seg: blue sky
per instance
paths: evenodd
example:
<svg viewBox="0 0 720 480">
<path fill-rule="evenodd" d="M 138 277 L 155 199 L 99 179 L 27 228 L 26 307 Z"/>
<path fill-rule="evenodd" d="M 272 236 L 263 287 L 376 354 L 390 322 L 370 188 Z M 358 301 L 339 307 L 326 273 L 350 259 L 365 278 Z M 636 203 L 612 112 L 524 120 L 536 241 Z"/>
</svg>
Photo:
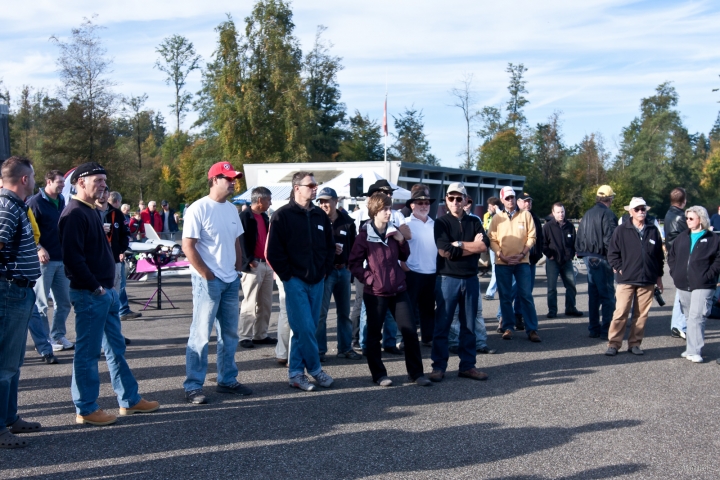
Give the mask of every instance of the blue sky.
<svg viewBox="0 0 720 480">
<path fill-rule="evenodd" d="M 356 110 L 380 120 L 387 81 L 389 115 L 398 115 L 406 105 L 424 110 L 426 129 L 433 153 L 447 166 L 458 166 L 464 139 L 464 121 L 449 92 L 465 74 L 472 74 L 478 109 L 485 105 L 500 106 L 507 98 L 507 62 L 524 63 L 528 70 L 526 74 L 529 103 L 525 113 L 531 125 L 544 121 L 555 111 L 560 111 L 566 144 L 578 143 L 584 135 L 599 131 L 604 136 L 607 149 L 614 152 L 622 130 L 638 113 L 640 98 L 651 95 L 658 84 L 671 80 L 680 95 L 679 109 L 690 132 L 708 132 L 718 115 L 720 94 L 710 91 L 720 86 L 720 2 L 698 1 L 693 2 L 601 0 L 565 1 L 404 1 L 342 1 L 297 0 L 292 4 L 297 35 L 305 52 L 311 47 L 317 25 L 328 26 L 325 37 L 334 43 L 333 54 L 343 57 L 344 70 L 338 75 L 344 101 L 350 113 Z M 118 94 L 149 94 L 148 106 L 162 112 L 170 124 L 172 92 L 153 65 L 156 58 L 155 47 L 166 37 L 176 33 L 189 37 L 205 60 L 211 57 L 216 41 L 215 28 L 229 12 L 240 26 L 252 7 L 253 1 L 127 0 L 120 2 L 26 0 L 6 9 L 0 36 L 0 77 L 15 96 L 23 84 L 53 90 L 58 84 L 55 63 L 58 48 L 47 40 L 52 35 L 65 36 L 85 18 L 98 13 L 97 23 L 107 27 L 102 33 L 109 54 L 114 60 L 112 77 Z M 194 92 L 200 87 L 200 73 L 194 73 L 187 87 Z M 189 114 L 186 126 L 195 118 Z"/>
</svg>

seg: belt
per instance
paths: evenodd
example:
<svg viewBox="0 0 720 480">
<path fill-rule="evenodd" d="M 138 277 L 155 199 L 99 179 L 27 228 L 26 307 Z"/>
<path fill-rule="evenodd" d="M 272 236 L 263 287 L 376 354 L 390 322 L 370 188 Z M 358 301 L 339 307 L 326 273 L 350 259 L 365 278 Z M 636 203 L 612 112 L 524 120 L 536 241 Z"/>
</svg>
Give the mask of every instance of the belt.
<svg viewBox="0 0 720 480">
<path fill-rule="evenodd" d="M 266 263 L 266 259 L 263 259 L 257 258 L 254 260 L 261 262 Z"/>
<path fill-rule="evenodd" d="M 335 263 L 334 268 L 340 270 L 338 269 L 342 269 L 346 267 L 346 264 L 342 263 L 344 264 L 336 264 Z"/>
<path fill-rule="evenodd" d="M 34 288 L 36 281 L 32 281 L 24 278 L 19 279 L 15 278 L 7 279 L 6 277 L 4 280 L 10 283 L 13 283 L 22 288 Z"/>
</svg>

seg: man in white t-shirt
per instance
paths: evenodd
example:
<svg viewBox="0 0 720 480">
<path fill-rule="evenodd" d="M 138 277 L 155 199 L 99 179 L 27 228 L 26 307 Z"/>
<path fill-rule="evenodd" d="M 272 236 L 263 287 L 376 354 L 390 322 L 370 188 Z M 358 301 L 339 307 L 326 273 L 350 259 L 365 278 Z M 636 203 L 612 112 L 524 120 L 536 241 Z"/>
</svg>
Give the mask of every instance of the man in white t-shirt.
<svg viewBox="0 0 720 480">
<path fill-rule="evenodd" d="M 185 211 L 182 247 L 190 265 L 193 299 L 193 318 L 186 353 L 186 378 L 184 385 L 186 400 L 193 404 L 205 404 L 207 400 L 202 389 L 208 366 L 208 342 L 214 323 L 217 331 L 217 392 L 240 395 L 248 395 L 252 393 L 250 389 L 237 382 L 238 371 L 234 356 L 238 345 L 238 322 L 240 275 L 243 259 L 240 238 L 243 233 L 243 228 L 234 205 L 226 200 L 234 191 L 235 181 L 242 177 L 242 173 L 235 171 L 230 162 L 220 162 L 213 165 L 208 172 L 209 195 L 195 202 Z"/>
</svg>

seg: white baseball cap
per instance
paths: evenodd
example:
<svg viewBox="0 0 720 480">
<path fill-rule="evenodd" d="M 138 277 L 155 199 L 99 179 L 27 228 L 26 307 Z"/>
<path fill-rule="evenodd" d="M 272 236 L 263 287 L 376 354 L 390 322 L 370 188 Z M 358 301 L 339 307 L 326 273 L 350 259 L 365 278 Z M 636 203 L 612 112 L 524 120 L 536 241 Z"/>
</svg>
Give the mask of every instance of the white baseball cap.
<svg viewBox="0 0 720 480">
<path fill-rule="evenodd" d="M 460 182 L 454 182 L 449 185 L 447 190 L 447 194 L 450 194 L 452 192 L 460 193 L 463 195 L 467 196 L 467 191 L 464 185 Z"/>
<path fill-rule="evenodd" d="M 509 186 L 506 186 L 501 189 L 500 194 L 500 198 L 503 200 L 510 196 L 516 197 L 516 194 L 513 188 Z"/>
</svg>

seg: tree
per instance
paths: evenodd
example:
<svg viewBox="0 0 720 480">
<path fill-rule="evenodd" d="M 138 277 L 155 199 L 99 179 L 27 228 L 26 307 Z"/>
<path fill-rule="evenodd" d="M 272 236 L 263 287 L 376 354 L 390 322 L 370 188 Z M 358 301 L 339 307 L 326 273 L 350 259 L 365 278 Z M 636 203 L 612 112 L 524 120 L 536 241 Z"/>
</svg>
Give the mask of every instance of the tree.
<svg viewBox="0 0 720 480">
<path fill-rule="evenodd" d="M 87 145 L 83 156 L 85 160 L 94 161 L 98 159 L 98 149 L 101 138 L 113 112 L 116 97 L 112 90 L 114 83 L 106 77 L 110 72 L 111 60 L 106 57 L 106 50 L 103 46 L 98 33 L 102 27 L 93 23 L 92 19 L 85 18 L 80 27 L 72 29 L 70 41 L 66 42 L 53 35 L 50 39 L 58 45 L 60 53 L 57 63 L 60 78 L 63 84 L 59 95 L 74 107 L 68 109 L 68 113 L 73 113 L 79 116 L 69 123 L 70 127 L 76 129 L 80 140 Z"/>
<path fill-rule="evenodd" d="M 346 138 L 340 143 L 340 159 L 343 161 L 382 161 L 384 158 L 384 148 L 382 142 L 382 137 L 381 128 L 376 120 L 370 120 L 368 116 L 363 116 L 360 112 L 356 110 L 354 115 L 349 120 L 349 130 L 346 134 Z"/>
<path fill-rule="evenodd" d="M 340 91 L 337 79 L 337 73 L 342 69 L 341 58 L 330 54 L 332 43 L 323 41 L 322 35 L 327 28 L 321 25 L 317 29 L 314 46 L 305 58 L 304 64 L 305 78 L 305 89 L 309 106 L 313 116 L 313 121 L 309 139 L 308 150 L 312 161 L 333 161 L 338 157 L 340 142 L 344 134 L 342 127 L 345 121 L 346 107 L 340 100 Z"/>
<path fill-rule="evenodd" d="M 128 107 L 129 111 L 128 119 L 132 127 L 132 135 L 137 157 L 138 176 L 139 200 L 143 200 L 142 149 L 143 144 L 150 134 L 150 124 L 147 113 L 143 111 L 144 105 L 148 98 L 147 94 L 143 94 L 139 96 L 133 96 L 123 99 L 123 103 Z"/>
<path fill-rule="evenodd" d="M 491 140 L 487 141 L 479 148 L 478 155 L 478 170 L 493 172 L 523 175 L 527 172 L 526 158 L 527 156 L 523 144 L 523 138 L 513 129 L 508 129 L 497 133 Z"/>
<path fill-rule="evenodd" d="M 567 155 L 567 150 L 562 141 L 561 125 L 559 112 L 554 112 L 549 118 L 547 123 L 538 124 L 533 137 L 531 165 L 526 182 L 527 188 L 536 198 L 535 206 L 538 212 L 550 212 L 552 204 L 560 199 L 560 195 L 564 188 L 562 174 Z"/>
<path fill-rule="evenodd" d="M 406 107 L 404 112 L 398 117 L 393 116 L 395 129 L 397 133 L 393 134 L 395 141 L 388 153 L 390 157 L 396 160 L 413 163 L 418 163 L 430 165 L 439 165 L 440 161 L 431 153 L 429 143 L 424 132 L 423 114 L 422 110 L 418 111 L 414 107 L 408 108 Z"/>
<path fill-rule="evenodd" d="M 473 169 L 475 163 L 472 158 L 471 139 L 471 128 L 473 120 L 481 113 L 476 111 L 472 113 L 472 109 L 475 102 L 475 93 L 472 89 L 473 74 L 465 73 L 460 81 L 461 86 L 458 88 L 452 88 L 450 93 L 455 99 L 453 106 L 460 108 L 464 117 L 466 129 L 466 144 L 464 150 L 458 155 L 465 158 L 460 168 L 469 169 Z"/>
<path fill-rule="evenodd" d="M 202 57 L 196 54 L 193 44 L 186 37 L 176 34 L 164 39 L 162 43 L 155 50 L 160 56 L 154 66 L 168 76 L 165 81 L 167 85 L 173 84 L 175 91 L 175 102 L 170 106 L 176 118 L 176 132 L 180 131 L 181 121 L 188 110 L 192 99 L 192 94 L 183 90 L 188 77 L 191 72 L 200 68 L 199 63 Z"/>
<path fill-rule="evenodd" d="M 506 128 L 502 120 L 502 114 L 498 108 L 489 106 L 485 106 L 483 109 L 477 112 L 477 116 L 480 118 L 481 126 L 477 133 L 478 136 L 485 142 L 491 140 L 500 132 Z"/>
<path fill-rule="evenodd" d="M 527 70 L 522 63 L 517 65 L 509 62 L 506 72 L 510 74 L 510 82 L 507 89 L 510 93 L 510 98 L 506 107 L 508 114 L 506 123 L 516 130 L 527 122 L 523 112 L 523 108 L 529 101 L 522 95 L 528 93 L 525 87 L 527 82 L 523 79 L 523 75 Z"/>
</svg>

